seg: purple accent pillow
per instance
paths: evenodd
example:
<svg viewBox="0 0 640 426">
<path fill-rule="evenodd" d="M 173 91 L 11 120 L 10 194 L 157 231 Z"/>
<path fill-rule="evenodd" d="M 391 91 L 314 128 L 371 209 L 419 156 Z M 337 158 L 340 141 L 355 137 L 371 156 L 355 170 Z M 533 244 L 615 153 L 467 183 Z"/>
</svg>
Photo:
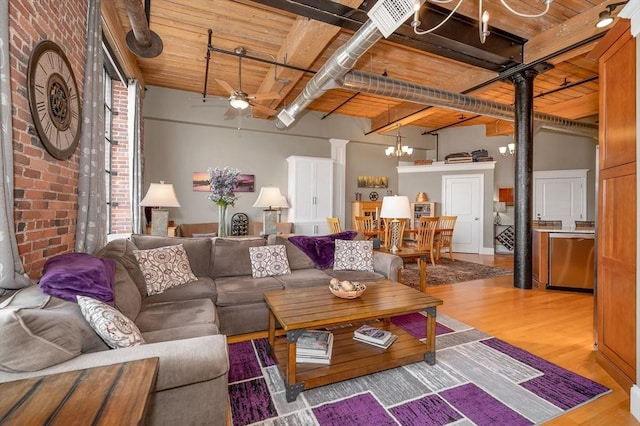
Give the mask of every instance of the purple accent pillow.
<svg viewBox="0 0 640 426">
<path fill-rule="evenodd" d="M 357 231 L 343 231 L 343 232 L 316 237 L 302 236 L 292 236 L 288 239 L 309 257 L 316 265 L 320 269 L 327 269 L 333 266 L 335 250 L 335 246 L 334 242 L 336 239 L 347 240 L 351 240 L 357 235 Z"/>
<path fill-rule="evenodd" d="M 69 301 L 76 302 L 77 295 L 90 297 L 113 306 L 114 299 L 113 292 L 113 280 L 115 272 L 115 260 L 102 258 L 83 253 L 69 253 L 50 258 L 46 262 L 43 269 L 43 275 L 39 282 L 40 289 L 45 293 Z"/>
</svg>

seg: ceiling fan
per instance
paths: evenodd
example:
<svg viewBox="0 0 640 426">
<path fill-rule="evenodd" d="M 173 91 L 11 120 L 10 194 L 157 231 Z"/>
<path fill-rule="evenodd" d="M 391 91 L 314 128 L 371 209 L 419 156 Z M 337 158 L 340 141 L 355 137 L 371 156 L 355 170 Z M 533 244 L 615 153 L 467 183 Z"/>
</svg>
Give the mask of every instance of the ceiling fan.
<svg viewBox="0 0 640 426">
<path fill-rule="evenodd" d="M 244 110 L 249 107 L 270 116 L 274 115 L 278 112 L 273 109 L 255 102 L 261 100 L 281 99 L 281 96 L 276 92 L 259 93 L 253 94 L 248 94 L 242 90 L 241 82 L 242 84 L 241 76 L 242 68 L 241 61 L 243 56 L 246 55 L 246 49 L 243 47 L 237 47 L 234 51 L 238 58 L 238 89 L 234 90 L 232 86 L 226 80 L 215 79 L 231 96 L 228 98 L 230 107 L 224 116 L 233 116 L 236 112 Z"/>
</svg>

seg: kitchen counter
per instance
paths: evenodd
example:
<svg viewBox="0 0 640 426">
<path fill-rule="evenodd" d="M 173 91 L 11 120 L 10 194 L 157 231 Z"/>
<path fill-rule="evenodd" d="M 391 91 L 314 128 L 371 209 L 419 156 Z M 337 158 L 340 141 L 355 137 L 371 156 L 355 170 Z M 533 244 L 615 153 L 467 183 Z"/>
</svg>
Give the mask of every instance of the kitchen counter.
<svg viewBox="0 0 640 426">
<path fill-rule="evenodd" d="M 532 233 L 533 267 L 532 275 L 534 288 L 544 289 L 549 288 L 592 292 L 594 285 L 594 244 L 595 230 L 590 228 L 584 229 L 575 229 L 575 227 L 551 228 L 534 228 Z"/>
<path fill-rule="evenodd" d="M 577 229 L 574 227 L 550 228 L 545 228 L 542 227 L 538 228 L 532 228 L 533 233 L 562 233 L 591 234 L 595 234 L 595 229 L 591 228 L 587 229 Z"/>
</svg>

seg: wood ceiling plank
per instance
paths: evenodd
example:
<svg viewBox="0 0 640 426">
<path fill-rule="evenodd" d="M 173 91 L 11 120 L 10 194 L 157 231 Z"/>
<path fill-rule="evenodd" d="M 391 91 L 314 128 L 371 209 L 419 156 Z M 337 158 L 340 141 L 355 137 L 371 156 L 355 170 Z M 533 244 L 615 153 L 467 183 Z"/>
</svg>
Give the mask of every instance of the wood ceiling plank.
<svg viewBox="0 0 640 426">
<path fill-rule="evenodd" d="M 563 102 L 559 102 L 552 105 L 540 108 L 540 112 L 554 115 L 558 115 L 569 119 L 576 120 L 595 115 L 597 115 L 599 111 L 598 106 L 598 99 L 599 95 L 597 92 L 577 98 L 573 98 Z"/>
<path fill-rule="evenodd" d="M 142 89 L 144 89 L 145 83 L 145 78 L 142 72 L 138 66 L 134 55 L 129 50 L 126 43 L 126 34 L 116 8 L 113 2 L 108 1 L 106 2 L 101 2 L 101 15 L 103 31 L 107 43 L 111 48 L 115 55 L 115 59 L 122 68 L 127 78 L 132 78 L 138 80 Z"/>
<path fill-rule="evenodd" d="M 339 27 L 301 17 L 297 17 L 293 25 L 276 56 L 279 60 L 295 65 L 301 68 L 308 68 L 340 31 Z M 285 98 L 302 78 L 303 72 L 288 68 L 272 66 L 265 75 L 257 91 L 261 93 L 275 91 L 282 96 L 281 100 L 264 101 L 260 103 L 275 109 Z M 341 4 L 356 8 L 361 4 L 363 0 L 340 0 Z M 265 114 L 255 110 L 254 117 L 261 118 Z"/>
</svg>

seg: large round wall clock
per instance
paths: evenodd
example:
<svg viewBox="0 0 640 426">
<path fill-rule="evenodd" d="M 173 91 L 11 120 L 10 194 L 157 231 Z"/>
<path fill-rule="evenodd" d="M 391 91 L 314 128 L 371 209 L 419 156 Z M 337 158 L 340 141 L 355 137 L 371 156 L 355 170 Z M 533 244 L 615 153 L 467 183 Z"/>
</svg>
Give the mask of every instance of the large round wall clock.
<svg viewBox="0 0 640 426">
<path fill-rule="evenodd" d="M 67 159 L 72 155 L 79 141 L 81 108 L 77 85 L 71 66 L 65 54 L 59 46 L 51 41 L 47 40 L 39 43 L 32 52 L 29 62 L 27 74 L 30 111 L 38 134 L 46 150 L 57 159 Z"/>
</svg>

